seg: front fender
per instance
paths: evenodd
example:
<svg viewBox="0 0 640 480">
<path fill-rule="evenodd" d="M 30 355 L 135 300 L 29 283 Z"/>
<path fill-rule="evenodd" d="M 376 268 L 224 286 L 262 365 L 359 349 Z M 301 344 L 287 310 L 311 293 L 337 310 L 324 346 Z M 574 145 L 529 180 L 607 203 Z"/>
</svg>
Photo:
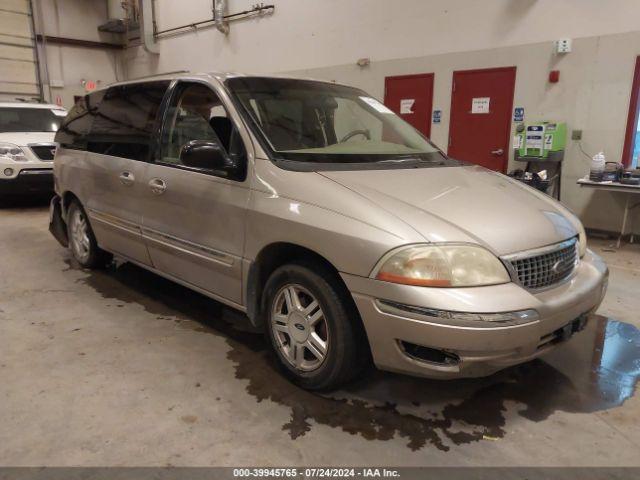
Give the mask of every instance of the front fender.
<svg viewBox="0 0 640 480">
<path fill-rule="evenodd" d="M 301 201 L 254 191 L 252 197 L 252 207 L 248 211 L 245 256 L 248 261 L 253 261 L 264 247 L 276 243 L 289 243 L 311 250 L 329 261 L 336 270 L 360 276 L 368 276 L 374 266 L 388 250 L 412 241 L 401 236 L 384 230 L 334 211 Z"/>
</svg>

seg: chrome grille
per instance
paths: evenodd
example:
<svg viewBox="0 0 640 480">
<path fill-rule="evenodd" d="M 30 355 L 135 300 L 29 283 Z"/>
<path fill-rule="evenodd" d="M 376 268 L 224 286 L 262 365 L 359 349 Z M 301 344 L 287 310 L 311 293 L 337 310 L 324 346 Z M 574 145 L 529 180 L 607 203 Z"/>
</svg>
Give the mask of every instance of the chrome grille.
<svg viewBox="0 0 640 480">
<path fill-rule="evenodd" d="M 505 258 L 511 265 L 519 283 L 526 288 L 533 289 L 539 289 L 549 287 L 565 279 L 570 276 L 577 264 L 577 242 L 574 237 L 573 239 L 548 247 L 534 251 L 510 256 Z"/>
<path fill-rule="evenodd" d="M 56 146 L 55 144 L 41 144 L 39 145 L 30 145 L 30 148 L 39 159 L 43 161 L 53 161 L 55 152 Z"/>
</svg>

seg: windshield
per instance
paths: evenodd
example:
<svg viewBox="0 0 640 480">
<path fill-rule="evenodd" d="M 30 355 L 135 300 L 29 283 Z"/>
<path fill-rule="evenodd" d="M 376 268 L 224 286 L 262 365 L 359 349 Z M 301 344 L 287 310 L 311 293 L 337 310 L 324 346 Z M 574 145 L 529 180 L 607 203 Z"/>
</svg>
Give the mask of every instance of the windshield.
<svg viewBox="0 0 640 480">
<path fill-rule="evenodd" d="M 404 159 L 420 160 L 433 159 L 434 154 L 441 160 L 440 151 L 411 126 L 378 101 L 357 89 L 323 82 L 289 79 L 250 77 L 238 77 L 227 80 L 226 84 L 277 159 L 337 163 L 400 161 Z"/>
<path fill-rule="evenodd" d="M 2 107 L 0 110 L 0 132 L 56 132 L 65 116 L 66 112 L 63 109 L 54 111 L 49 109 L 41 108 L 7 107 Z"/>
</svg>

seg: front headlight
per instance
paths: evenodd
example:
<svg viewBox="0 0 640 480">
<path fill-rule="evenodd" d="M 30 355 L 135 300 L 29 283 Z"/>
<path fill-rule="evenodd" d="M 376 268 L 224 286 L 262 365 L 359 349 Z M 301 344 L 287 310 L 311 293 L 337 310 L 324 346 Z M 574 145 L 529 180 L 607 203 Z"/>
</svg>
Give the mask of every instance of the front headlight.
<svg viewBox="0 0 640 480">
<path fill-rule="evenodd" d="M 0 158 L 8 159 L 14 161 L 27 161 L 24 151 L 19 146 L 9 143 L 0 143 Z"/>
<path fill-rule="evenodd" d="M 467 287 L 507 283 L 511 280 L 505 267 L 497 257 L 487 250 L 479 246 L 469 245 L 420 245 L 405 247 L 391 252 L 382 259 L 374 270 L 372 276 L 379 280 L 407 285 L 431 287 Z"/>
<path fill-rule="evenodd" d="M 581 222 L 577 221 L 579 222 L 579 233 L 578 237 L 579 241 L 579 257 L 581 258 L 585 255 L 587 247 L 587 237 L 584 226 L 583 226 Z"/>
</svg>

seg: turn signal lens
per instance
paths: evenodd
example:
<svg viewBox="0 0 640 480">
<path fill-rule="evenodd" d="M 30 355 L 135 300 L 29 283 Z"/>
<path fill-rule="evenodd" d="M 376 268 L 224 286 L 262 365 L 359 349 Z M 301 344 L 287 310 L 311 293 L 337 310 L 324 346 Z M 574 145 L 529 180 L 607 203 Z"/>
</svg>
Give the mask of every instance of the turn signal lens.
<svg viewBox="0 0 640 480">
<path fill-rule="evenodd" d="M 386 256 L 374 271 L 374 277 L 378 280 L 415 286 L 434 287 L 464 287 L 488 285 L 492 285 L 510 282 L 509 274 L 500 260 L 490 252 L 482 247 L 470 245 L 422 245 L 407 247 Z"/>
<path fill-rule="evenodd" d="M 580 221 L 579 223 L 579 233 L 578 237 L 579 243 L 578 241 L 579 249 L 579 258 L 583 258 L 585 254 L 587 249 L 587 236 L 584 227 Z"/>
<path fill-rule="evenodd" d="M 428 317 L 430 321 L 444 324 L 464 326 L 481 326 L 485 328 L 520 325 L 535 322 L 539 320 L 539 315 L 537 311 L 532 309 L 497 313 L 471 313 L 441 310 L 424 307 L 407 305 L 386 300 L 376 300 L 377 306 L 384 312 L 397 315 L 401 315 L 406 312 Z"/>
</svg>

